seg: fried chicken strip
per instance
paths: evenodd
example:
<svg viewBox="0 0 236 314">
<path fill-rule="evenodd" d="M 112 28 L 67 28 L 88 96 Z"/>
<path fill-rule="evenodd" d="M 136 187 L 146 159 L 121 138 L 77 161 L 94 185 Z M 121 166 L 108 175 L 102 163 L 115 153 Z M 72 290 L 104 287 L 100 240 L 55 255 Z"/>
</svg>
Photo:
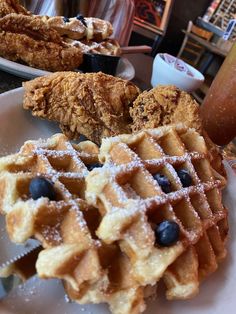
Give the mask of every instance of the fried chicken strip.
<svg viewBox="0 0 236 314">
<path fill-rule="evenodd" d="M 2 31 L 9 32 L 17 34 L 23 34 L 33 38 L 33 39 L 37 40 L 48 41 L 56 43 L 62 43 L 62 40 L 59 34 L 52 29 L 49 28 L 46 23 L 43 22 L 40 17 L 32 16 L 25 16 L 21 14 L 14 14 L 14 13 L 6 16 L 0 19 L 0 28 Z"/>
<path fill-rule="evenodd" d="M 32 110 L 32 115 L 59 122 L 64 133 L 72 139 L 82 134 L 96 143 L 100 143 L 102 138 L 108 136 L 123 133 L 130 133 L 130 121 L 129 108 L 134 100 L 138 95 L 140 91 L 133 83 L 102 73 L 90 73 L 84 74 L 72 72 L 58 72 L 45 77 L 37 78 L 31 81 L 24 83 L 25 92 L 23 104 L 23 108 Z"/>
<path fill-rule="evenodd" d="M 0 19 L 0 55 L 10 60 L 24 62 L 31 66 L 50 71 L 71 70 L 77 68 L 82 62 L 82 51 L 77 47 L 72 47 L 63 42 L 59 34 L 54 30 L 49 28 L 40 18 L 19 14 L 12 13 Z"/>
<path fill-rule="evenodd" d="M 18 0 L 1 0 L 0 3 L 0 17 L 2 17 L 11 13 L 14 13 L 27 15 L 31 15 L 31 12 L 27 11 L 20 3 Z"/>
</svg>

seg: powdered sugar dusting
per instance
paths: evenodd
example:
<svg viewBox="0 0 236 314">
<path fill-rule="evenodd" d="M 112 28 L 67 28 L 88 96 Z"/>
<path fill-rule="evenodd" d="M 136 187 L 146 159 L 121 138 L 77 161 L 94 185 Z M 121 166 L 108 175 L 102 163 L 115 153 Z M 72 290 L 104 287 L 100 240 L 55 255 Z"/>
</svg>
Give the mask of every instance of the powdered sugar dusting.
<svg viewBox="0 0 236 314">
<path fill-rule="evenodd" d="M 55 245 L 60 245 L 58 244 L 62 243 L 62 238 L 60 232 L 60 225 L 59 223 L 53 226 L 47 226 L 49 225 L 42 226 L 42 235 L 45 240 L 49 243 L 53 243 Z"/>
<path fill-rule="evenodd" d="M 53 182 L 56 193 L 57 201 L 51 201 L 45 198 L 40 198 L 34 201 L 28 194 L 24 201 L 19 197 L 25 195 L 24 191 L 18 198 L 21 201 L 15 200 L 11 207 L 12 212 L 21 206 L 24 208 L 24 212 L 30 213 L 29 224 L 35 224 L 35 230 L 31 231 L 37 238 L 41 240 L 46 248 L 44 251 L 47 251 L 47 247 L 57 246 L 62 244 L 66 247 L 68 239 L 64 236 L 65 228 L 70 234 L 69 225 L 63 221 L 70 221 L 74 216 L 73 228 L 78 228 L 78 234 L 83 234 L 81 241 L 91 243 L 91 249 L 98 246 L 98 239 L 93 244 L 92 238 L 85 219 L 80 207 L 82 201 L 79 197 L 82 193 L 74 195 L 77 189 L 83 189 L 85 184 L 85 178 L 89 172 L 80 157 L 81 155 L 89 157 L 89 154 L 84 154 L 75 150 L 71 144 L 66 139 L 63 135 L 57 135 L 47 140 L 29 141 L 24 144 L 17 156 L 25 158 L 17 162 L 21 162 L 21 165 L 28 169 L 24 177 L 29 176 L 29 181 L 32 177 L 39 176 L 44 176 Z M 23 224 L 18 224 L 14 230 L 15 234 L 20 234 L 25 232 Z M 21 172 L 17 172 L 16 176 L 22 177 Z M 8 161 L 12 164 L 12 159 Z M 19 189 L 18 194 L 22 193 Z M 74 213 L 71 216 L 70 211 Z"/>
<path fill-rule="evenodd" d="M 87 231 L 87 226 L 86 221 L 85 221 L 82 213 L 80 209 L 78 204 L 74 204 L 72 205 L 70 210 L 73 210 L 76 214 L 76 221 L 81 230 L 86 229 Z"/>
<path fill-rule="evenodd" d="M 92 180 L 88 177 L 90 184 L 93 180 L 102 183 L 98 190 L 89 191 L 93 197 L 91 198 L 95 204 L 97 199 L 103 202 L 105 211 L 102 223 L 116 221 L 118 225 L 114 227 L 114 234 L 110 235 L 109 241 L 114 240 L 122 239 L 129 248 L 127 252 L 131 251 L 138 256 L 158 249 L 154 247 L 154 242 L 148 243 L 148 238 L 154 238 L 153 231 L 150 231 L 150 222 L 146 220 L 157 212 L 157 219 L 172 219 L 181 225 L 181 229 L 190 243 L 198 240 L 201 234 L 202 230 L 199 226 L 205 226 L 191 202 L 196 195 L 207 203 L 207 198 L 205 194 L 208 191 L 221 188 L 221 182 L 216 180 L 214 176 L 209 176 L 207 181 L 202 182 L 193 163 L 203 160 L 207 161 L 205 165 L 209 169 L 211 167 L 204 150 L 197 147 L 199 140 L 196 144 L 196 151 L 193 151 L 193 145 L 191 145 L 191 151 L 187 151 L 178 133 L 187 131 L 181 126 L 176 128 L 176 130 L 172 127 L 167 127 L 160 130 L 149 130 L 132 135 L 123 135 L 111 140 L 107 138 L 106 143 L 101 148 L 101 156 L 105 156 L 106 162 L 102 168 L 98 170 Z M 153 174 L 160 172 L 168 177 L 174 190 L 167 194 L 162 191 L 156 180 L 153 179 Z M 192 186 L 184 188 L 176 171 L 181 168 L 186 169 L 192 178 Z M 145 157 L 149 155 L 145 151 L 145 141 L 142 145 L 140 149 L 137 147 L 144 139 L 151 144 L 150 156 L 155 155 L 155 150 L 157 153 L 156 158 L 142 160 L 140 155 L 144 152 Z M 192 215 L 196 221 L 196 226 L 189 224 L 185 225 L 184 216 L 180 215 L 186 215 L 186 219 Z M 114 191 L 115 197 L 105 193 L 102 187 L 107 185 L 110 187 L 109 191 Z M 218 214 L 214 215 L 213 223 L 222 218 L 226 214 L 222 211 Z M 171 147 L 169 141 L 176 141 L 176 147 Z M 118 155 L 111 157 L 121 149 L 120 160 Z M 185 205 L 181 213 L 180 208 L 182 200 Z M 136 232 L 133 234 L 133 224 L 135 224 Z M 108 230 L 104 233 L 104 237 L 107 239 Z M 114 147 L 115 144 L 116 149 L 111 154 L 110 152 Z M 169 135 L 162 141 L 162 137 L 167 135 L 169 131 Z M 143 241 L 146 241 L 146 246 L 142 246 Z M 98 236 L 103 237 L 102 230 Z M 143 183 L 143 189 L 146 193 L 141 192 Z M 162 142 L 164 146 L 166 148 L 162 150 Z M 162 211 L 159 218 L 158 211 Z M 125 226 L 129 221 L 129 227 Z M 124 227 L 125 233 L 121 233 Z M 137 221 L 134 217 L 139 217 Z M 150 197 L 145 195 L 154 195 Z M 191 213 L 187 213 L 188 209 Z"/>
<path fill-rule="evenodd" d="M 131 186 L 129 183 L 127 183 L 121 187 L 123 188 L 123 189 L 125 193 L 127 198 L 137 199 L 141 199 L 140 197 Z"/>
</svg>

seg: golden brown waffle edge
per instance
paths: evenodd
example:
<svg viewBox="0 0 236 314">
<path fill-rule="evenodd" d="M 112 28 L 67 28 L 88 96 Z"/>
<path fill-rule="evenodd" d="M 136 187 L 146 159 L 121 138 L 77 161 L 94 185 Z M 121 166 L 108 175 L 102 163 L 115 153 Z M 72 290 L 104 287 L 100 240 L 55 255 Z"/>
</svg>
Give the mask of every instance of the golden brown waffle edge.
<svg viewBox="0 0 236 314">
<path fill-rule="evenodd" d="M 66 290 L 69 296 L 80 304 L 105 302 L 109 304 L 112 311 L 117 314 L 126 313 L 140 313 L 145 309 L 143 288 L 135 281 L 130 271 L 130 262 L 120 250 L 117 245 L 105 245 L 94 235 L 100 220 L 100 215 L 97 209 L 88 205 L 84 199 L 85 179 L 88 173 L 88 167 L 98 161 L 98 149 L 96 145 L 88 141 L 77 144 L 71 144 L 63 134 L 57 134 L 46 140 L 28 141 L 22 146 L 19 153 L 0 158 L 1 212 L 6 215 L 6 220 L 8 232 L 13 242 L 21 243 L 31 237 L 38 239 L 42 244 L 44 248 L 39 255 L 36 266 L 39 277 L 44 278 L 58 278 L 64 281 Z M 43 177 L 53 182 L 56 195 L 54 201 L 44 197 L 34 200 L 29 194 L 29 185 L 31 180 L 36 177 Z"/>
<path fill-rule="evenodd" d="M 193 129 L 188 129 L 182 125 L 160 127 L 159 129 L 147 130 L 131 135 L 123 135 L 103 140 L 99 157 L 104 164 L 103 168 L 93 170 L 86 179 L 87 183 L 86 197 L 89 202 L 98 207 L 103 217 L 97 232 L 98 237 L 107 243 L 118 242 L 122 251 L 130 258 L 134 276 L 142 285 L 154 283 L 164 276 L 167 287 L 167 295 L 168 299 L 179 298 L 187 298 L 195 295 L 198 291 L 199 282 L 216 269 L 220 260 L 226 256 L 225 242 L 228 228 L 227 221 L 227 210 L 223 207 L 221 199 L 221 190 L 225 184 L 225 180 L 220 176 L 216 178 L 208 159 L 208 154 L 204 139 Z M 170 247 L 157 247 L 152 226 L 159 223 L 164 219 L 169 219 L 178 223 L 181 231 L 180 240 L 174 245 Z M 166 195 L 152 177 L 157 171 L 166 175 L 170 180 L 173 191 Z M 194 183 L 184 189 L 175 171 L 182 167 L 188 170 Z"/>
</svg>

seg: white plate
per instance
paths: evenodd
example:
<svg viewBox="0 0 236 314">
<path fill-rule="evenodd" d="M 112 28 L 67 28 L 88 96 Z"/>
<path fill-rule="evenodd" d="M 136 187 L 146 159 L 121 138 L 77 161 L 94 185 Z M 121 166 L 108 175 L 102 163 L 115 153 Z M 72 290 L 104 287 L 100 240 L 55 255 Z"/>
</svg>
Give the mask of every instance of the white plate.
<svg viewBox="0 0 236 314">
<path fill-rule="evenodd" d="M 159 288 L 160 292 L 157 300 L 148 302 L 147 309 L 145 313 L 150 314 L 220 314 L 224 313 L 231 314 L 235 313 L 236 303 L 235 293 L 236 287 L 236 230 L 235 226 L 236 220 L 236 199 L 235 195 L 236 185 L 236 177 L 228 168 L 229 178 L 229 184 L 224 198 L 230 211 L 230 229 L 229 252 L 227 259 L 221 264 L 217 272 L 208 278 L 201 286 L 199 295 L 193 299 L 188 301 L 176 301 L 170 302 L 165 300 L 161 286 Z M 4 299 L 0 301 L 0 314 L 90 314 L 94 313 L 99 314 L 109 314 L 108 308 L 104 305 L 89 305 L 83 306 L 73 303 L 67 303 L 64 297 L 64 293 L 60 282 L 56 280 L 40 280 L 34 277 L 23 286 L 16 289 Z M 50 136 L 59 130 L 55 124 L 32 117 L 30 112 L 22 110 L 22 103 L 23 89 L 19 88 L 10 92 L 0 95 L 0 155 L 14 152 L 22 145 L 25 140 L 43 138 Z"/>
<path fill-rule="evenodd" d="M 20 77 L 28 79 L 32 79 L 36 77 L 45 75 L 50 73 L 50 72 L 38 69 L 25 65 L 5 59 L 5 58 L 0 57 L 0 69 L 4 70 L 4 71 Z M 132 64 L 127 58 L 121 57 L 119 62 L 118 65 L 116 75 L 117 76 L 123 79 L 130 80 L 134 78 L 135 74 L 135 70 Z"/>
</svg>

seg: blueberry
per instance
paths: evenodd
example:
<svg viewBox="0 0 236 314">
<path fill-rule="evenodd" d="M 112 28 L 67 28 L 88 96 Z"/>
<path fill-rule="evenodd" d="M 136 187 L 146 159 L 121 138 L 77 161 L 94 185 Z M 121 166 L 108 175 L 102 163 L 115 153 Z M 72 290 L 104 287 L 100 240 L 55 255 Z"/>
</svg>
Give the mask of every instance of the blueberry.
<svg viewBox="0 0 236 314">
<path fill-rule="evenodd" d="M 171 191 L 171 184 L 167 177 L 165 175 L 161 174 L 158 174 L 158 173 L 153 176 L 156 181 L 157 181 L 161 188 L 164 193 L 170 193 Z"/>
<path fill-rule="evenodd" d="M 180 230 L 179 226 L 176 222 L 167 220 L 160 223 L 160 224 L 156 226 L 155 231 L 156 243 L 160 245 L 161 246 L 170 246 L 176 243 L 179 239 L 180 234 Z"/>
<path fill-rule="evenodd" d="M 70 22 L 70 19 L 67 17 L 63 17 L 63 21 L 66 23 Z"/>
<path fill-rule="evenodd" d="M 90 171 L 91 171 L 95 168 L 103 167 L 101 166 L 103 165 L 99 163 L 95 163 L 95 164 L 86 165 L 87 169 Z"/>
<path fill-rule="evenodd" d="M 80 20 L 84 25 L 86 28 L 87 26 L 87 24 L 83 15 L 82 14 L 78 14 L 76 17 L 76 19 Z"/>
<path fill-rule="evenodd" d="M 180 169 L 176 171 L 178 172 L 177 173 L 183 186 L 183 187 L 187 187 L 191 186 L 192 182 L 192 179 L 188 171 L 184 169 Z"/>
<path fill-rule="evenodd" d="M 53 183 L 49 180 L 43 177 L 36 177 L 31 180 L 29 188 L 30 194 L 33 199 L 36 200 L 41 197 L 47 197 L 51 200 L 55 200 L 56 196 L 54 189 Z"/>
<path fill-rule="evenodd" d="M 79 14 L 75 17 L 79 20 L 83 20 L 84 18 L 85 17 L 81 14 Z"/>
</svg>

